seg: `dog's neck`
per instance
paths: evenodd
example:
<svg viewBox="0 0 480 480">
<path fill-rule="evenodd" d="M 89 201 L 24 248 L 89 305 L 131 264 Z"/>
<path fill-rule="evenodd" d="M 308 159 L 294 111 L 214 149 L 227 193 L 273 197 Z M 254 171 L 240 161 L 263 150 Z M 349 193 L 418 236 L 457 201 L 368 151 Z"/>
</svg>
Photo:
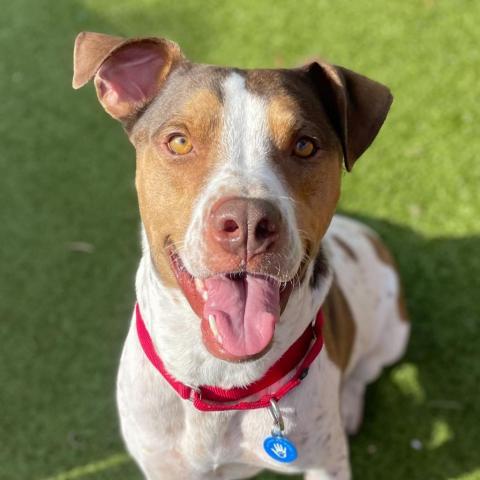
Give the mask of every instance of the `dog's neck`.
<svg viewBox="0 0 480 480">
<path fill-rule="evenodd" d="M 269 351 L 259 359 L 247 362 L 237 363 L 226 362 L 215 357 L 208 352 L 203 343 L 199 320 L 191 308 L 180 289 L 167 287 L 163 285 L 157 274 L 151 258 L 150 251 L 144 232 L 142 236 L 143 253 L 136 277 L 136 295 L 147 327 L 157 350 L 170 374 L 182 382 L 190 386 L 211 385 L 228 388 L 250 384 L 262 376 L 266 371 L 288 348 L 302 333 L 315 316 L 325 299 L 332 281 L 332 275 L 328 268 L 321 274 L 322 278 L 312 288 L 310 279 L 314 274 L 314 261 L 309 266 L 304 281 L 295 288 L 277 326 L 273 343 Z"/>
</svg>

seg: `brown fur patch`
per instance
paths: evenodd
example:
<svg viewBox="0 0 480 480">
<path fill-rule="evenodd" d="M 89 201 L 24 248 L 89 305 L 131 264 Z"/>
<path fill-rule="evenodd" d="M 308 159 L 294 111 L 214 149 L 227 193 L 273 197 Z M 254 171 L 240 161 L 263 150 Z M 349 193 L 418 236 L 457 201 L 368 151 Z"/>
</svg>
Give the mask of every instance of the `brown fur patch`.
<svg viewBox="0 0 480 480">
<path fill-rule="evenodd" d="M 309 79 L 298 72 L 284 70 L 274 71 L 259 70 L 247 72 L 247 88 L 254 93 L 265 96 L 267 101 L 267 116 L 270 135 L 272 142 L 272 161 L 276 170 L 294 201 L 296 209 L 296 218 L 303 242 L 305 251 L 310 247 L 310 257 L 315 258 L 319 251 L 320 243 L 331 221 L 340 193 L 340 185 L 342 165 L 341 147 Z M 295 140 L 303 136 L 314 138 L 319 147 L 317 153 L 310 158 L 304 159 L 293 156 L 292 149 Z"/>
<path fill-rule="evenodd" d="M 393 269 L 398 270 L 396 263 L 391 253 L 380 239 L 380 238 L 376 236 L 371 234 L 366 234 L 367 237 L 375 251 L 376 254 L 380 261 L 392 267 Z M 409 322 L 409 317 L 404 297 L 403 290 L 402 286 L 400 284 L 400 290 L 399 295 L 397 300 L 400 317 L 404 322 Z"/>
<path fill-rule="evenodd" d="M 195 199 L 198 195 L 217 158 L 217 152 L 221 126 L 222 108 L 220 98 L 211 90 L 202 88 L 196 90 L 172 116 L 150 137 L 136 132 L 135 137 L 137 152 L 137 162 L 136 183 L 141 214 L 148 238 L 154 263 L 158 272 L 167 285 L 173 286 L 177 285 L 169 264 L 165 249 L 165 241 L 170 240 L 180 248 L 190 221 Z M 194 147 L 192 152 L 186 155 L 173 156 L 166 149 L 165 144 L 169 136 L 176 132 L 189 134 Z"/>
<path fill-rule="evenodd" d="M 275 145 L 280 149 L 286 149 L 290 148 L 292 141 L 292 134 L 295 133 L 300 115 L 299 109 L 297 104 L 289 95 L 277 95 L 272 98 L 268 105 L 267 113 L 269 129 Z"/>
<path fill-rule="evenodd" d="M 356 328 L 351 310 L 346 298 L 335 279 L 328 294 L 323 307 L 325 315 L 324 336 L 325 345 L 330 359 L 343 371 L 345 371 L 349 363 L 354 343 Z"/>
<path fill-rule="evenodd" d="M 339 247 L 346 253 L 348 257 L 354 261 L 357 261 L 358 259 L 357 255 L 349 245 L 337 235 L 333 235 L 332 237 Z"/>
<path fill-rule="evenodd" d="M 406 322 L 409 322 L 410 320 L 407 308 L 406 306 L 405 297 L 403 292 L 403 288 L 401 286 L 399 295 L 397 300 L 398 304 L 398 308 L 400 316 L 401 319 Z"/>
<path fill-rule="evenodd" d="M 396 264 L 394 259 L 390 252 L 383 243 L 380 238 L 375 235 L 371 234 L 366 234 L 367 237 L 375 251 L 377 256 L 382 262 L 395 268 L 396 270 Z"/>
</svg>

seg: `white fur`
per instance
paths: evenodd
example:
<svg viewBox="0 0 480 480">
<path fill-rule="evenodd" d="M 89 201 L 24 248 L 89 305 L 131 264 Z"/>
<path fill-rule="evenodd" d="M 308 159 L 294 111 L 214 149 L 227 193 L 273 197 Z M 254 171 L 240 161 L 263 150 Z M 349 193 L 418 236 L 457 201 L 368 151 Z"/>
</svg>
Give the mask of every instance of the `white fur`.
<svg viewBox="0 0 480 480">
<path fill-rule="evenodd" d="M 127 447 L 149 480 L 182 479 L 231 479 L 248 477 L 265 468 L 288 473 L 305 472 L 310 480 L 330 479 L 349 480 L 350 474 L 345 427 L 359 422 L 365 385 L 376 377 L 384 365 L 396 359 L 405 346 L 409 328 L 398 317 L 396 299 L 389 294 L 398 293 L 398 280 L 393 270 L 378 261 L 358 222 L 336 217 L 324 241 L 329 261 L 354 313 L 357 331 L 352 358 L 345 377 L 330 360 L 325 349 L 311 366 L 309 373 L 300 386 L 285 397 L 280 403 L 288 437 L 297 444 L 299 459 L 291 465 L 276 463 L 263 452 L 262 443 L 273 425 L 266 410 L 200 413 L 189 402 L 181 400 L 146 358 L 139 345 L 133 318 L 121 358 L 117 387 L 117 397 L 122 431 Z M 330 271 L 313 291 L 308 284 L 314 266 L 309 266 L 305 280 L 293 293 L 277 325 L 272 347 L 263 358 L 235 365 L 213 357 L 203 345 L 199 321 L 178 289 L 166 288 L 160 281 L 151 260 L 148 241 L 142 233 L 143 253 L 136 279 L 137 298 L 146 324 L 156 347 L 170 373 L 182 382 L 194 386 L 205 384 L 225 387 L 248 384 L 261 376 L 304 330 L 324 301 L 333 278 Z M 227 78 L 224 87 L 225 111 L 223 132 L 224 158 L 197 199 L 181 257 L 190 272 L 200 276 L 206 273 L 203 265 L 202 226 L 209 204 L 221 195 L 246 195 L 275 200 L 288 224 L 292 248 L 290 263 L 292 273 L 297 270 L 302 256 L 292 202 L 268 161 L 265 103 L 261 98 L 247 91 L 242 77 L 234 74 Z M 332 238 L 333 234 L 341 237 L 363 259 L 357 266 L 348 259 Z"/>
</svg>

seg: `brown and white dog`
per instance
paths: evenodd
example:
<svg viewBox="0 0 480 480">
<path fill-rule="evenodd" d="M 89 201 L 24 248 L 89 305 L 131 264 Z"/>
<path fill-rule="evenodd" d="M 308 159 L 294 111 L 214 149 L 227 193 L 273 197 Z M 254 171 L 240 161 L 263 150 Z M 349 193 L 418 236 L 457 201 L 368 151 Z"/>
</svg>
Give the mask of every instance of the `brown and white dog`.
<svg viewBox="0 0 480 480">
<path fill-rule="evenodd" d="M 117 395 L 121 426 L 126 445 L 148 479 L 232 479 L 250 477 L 265 468 L 287 473 L 304 472 L 309 480 L 351 478 L 346 435 L 360 428 L 365 386 L 378 377 L 383 367 L 397 361 L 404 351 L 410 330 L 393 259 L 372 230 L 356 221 L 333 215 L 339 195 L 343 161 L 348 171 L 377 135 L 393 99 L 387 87 L 346 69 L 318 61 L 298 69 L 246 70 L 190 63 L 174 42 L 158 38 L 127 39 L 94 33 L 80 33 L 75 43 L 73 87 L 78 88 L 94 78 L 98 99 L 108 113 L 121 122 L 137 153 L 136 183 L 142 223 L 143 254 L 136 278 L 137 299 L 146 325 L 168 372 L 187 386 L 213 385 L 224 388 L 249 385 L 262 376 L 305 330 L 322 304 L 326 319 L 324 334 L 326 346 L 310 367 L 309 375 L 279 403 L 287 434 L 298 448 L 298 459 L 290 464 L 278 464 L 263 451 L 262 442 L 273 423 L 266 409 L 207 413 L 196 410 L 190 402 L 182 400 L 148 361 L 138 342 L 134 318 L 121 356 Z"/>
</svg>

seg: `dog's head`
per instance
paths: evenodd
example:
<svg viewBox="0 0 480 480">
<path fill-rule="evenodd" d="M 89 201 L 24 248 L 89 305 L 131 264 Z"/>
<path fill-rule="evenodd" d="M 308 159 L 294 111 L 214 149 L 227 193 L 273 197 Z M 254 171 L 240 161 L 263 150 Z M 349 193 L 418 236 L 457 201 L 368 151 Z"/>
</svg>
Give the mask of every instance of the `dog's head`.
<svg viewBox="0 0 480 480">
<path fill-rule="evenodd" d="M 92 33 L 83 33 L 76 37 L 73 86 L 78 89 L 93 77 L 99 101 L 107 112 L 122 123 L 137 152 L 136 184 L 141 214 L 153 262 L 163 284 L 180 288 L 201 321 L 203 341 L 213 355 L 228 360 L 237 361 L 260 356 L 272 342 L 275 326 L 295 285 L 310 281 L 315 269 L 310 268 L 320 252 L 320 244 L 330 222 L 339 196 L 343 160 L 348 171 L 374 139 L 384 121 L 392 100 L 389 90 L 382 85 L 346 69 L 319 62 L 297 69 L 249 70 L 194 64 L 185 58 L 176 43 L 160 38 L 127 39 Z"/>
</svg>

